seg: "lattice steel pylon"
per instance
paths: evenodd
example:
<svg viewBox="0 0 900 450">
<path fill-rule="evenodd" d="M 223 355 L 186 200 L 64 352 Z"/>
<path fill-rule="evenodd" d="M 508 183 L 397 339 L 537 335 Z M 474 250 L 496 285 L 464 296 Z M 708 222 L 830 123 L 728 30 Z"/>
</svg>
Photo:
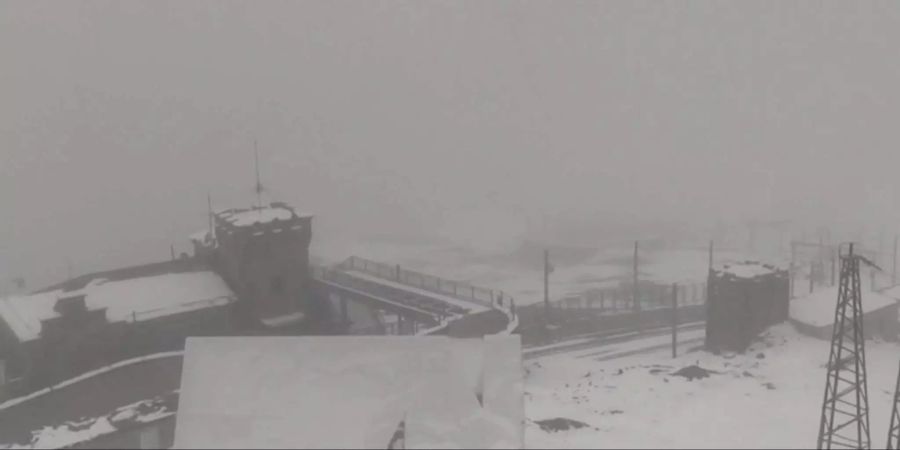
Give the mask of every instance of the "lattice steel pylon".
<svg viewBox="0 0 900 450">
<path fill-rule="evenodd" d="M 829 360 L 827 367 L 827 377 L 817 445 L 818 450 L 832 447 L 866 449 L 870 448 L 869 415 L 864 342 L 862 301 L 861 297 L 859 267 L 861 261 L 874 266 L 868 259 L 853 253 L 853 244 L 850 244 L 848 254 L 840 254 L 840 278 L 832 339 Z"/>
<path fill-rule="evenodd" d="M 895 389 L 893 410 L 891 416 L 886 449 L 890 450 L 896 450 L 900 444 L 900 418 L 900 371 L 898 371 L 897 383 Z"/>
</svg>

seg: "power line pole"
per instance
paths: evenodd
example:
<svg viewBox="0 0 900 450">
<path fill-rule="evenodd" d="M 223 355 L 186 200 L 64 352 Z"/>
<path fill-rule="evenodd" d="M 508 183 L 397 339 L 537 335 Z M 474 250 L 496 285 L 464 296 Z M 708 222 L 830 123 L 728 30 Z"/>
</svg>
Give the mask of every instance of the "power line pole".
<svg viewBox="0 0 900 450">
<path fill-rule="evenodd" d="M 678 326 L 677 313 L 678 306 L 677 305 L 677 297 L 678 287 L 677 283 L 673 283 L 672 288 L 672 310 L 671 314 L 672 326 L 672 355 L 673 359 L 677 357 L 677 330 Z"/>
<path fill-rule="evenodd" d="M 794 298 L 795 270 L 796 249 L 796 245 L 792 238 L 790 243 L 791 247 L 791 255 L 789 269 L 789 298 Z"/>
<path fill-rule="evenodd" d="M 549 250 L 545 248 L 544 253 L 544 294 L 545 312 L 548 324 L 550 319 L 550 310 L 549 287 L 549 276 L 553 269 L 549 261 Z"/>
<path fill-rule="evenodd" d="M 833 334 L 827 371 L 827 377 L 817 445 L 818 449 L 831 448 L 833 444 L 842 447 L 865 449 L 870 448 L 869 415 L 863 325 L 863 313 L 861 301 L 860 260 L 874 266 L 868 259 L 853 253 L 853 245 L 851 242 L 847 256 L 839 254 L 841 266 L 838 296 L 834 319 Z M 838 434 L 842 429 L 854 436 Z M 836 421 L 836 413 L 840 413 Z"/>
<path fill-rule="evenodd" d="M 642 329 L 640 321 L 640 315 L 641 307 L 638 294 L 638 241 L 634 241 L 633 269 L 633 274 L 632 297 L 633 305 L 632 305 L 635 315 L 635 321 L 639 333 Z"/>
<path fill-rule="evenodd" d="M 895 389 L 893 409 L 891 415 L 886 449 L 890 450 L 896 450 L 900 444 L 900 372 L 899 370 Z"/>
<path fill-rule="evenodd" d="M 896 234 L 894 238 L 893 250 L 893 254 L 892 277 L 892 286 L 897 286 L 897 264 L 898 242 L 898 237 Z"/>
<path fill-rule="evenodd" d="M 261 195 L 263 188 L 261 181 L 259 168 L 258 153 L 257 142 L 254 138 L 254 155 L 255 169 L 256 179 L 255 190 L 257 198 L 257 206 L 260 210 L 262 208 Z"/>
<path fill-rule="evenodd" d="M 208 232 L 211 239 L 215 239 L 214 220 L 214 216 L 211 201 L 211 196 L 208 192 L 207 198 L 208 202 L 208 216 L 209 228 Z"/>
</svg>

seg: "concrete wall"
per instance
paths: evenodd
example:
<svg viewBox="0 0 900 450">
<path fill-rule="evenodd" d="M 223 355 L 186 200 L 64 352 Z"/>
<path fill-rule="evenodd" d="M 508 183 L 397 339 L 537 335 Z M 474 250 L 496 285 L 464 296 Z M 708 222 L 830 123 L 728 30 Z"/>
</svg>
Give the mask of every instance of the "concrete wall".
<svg viewBox="0 0 900 450">
<path fill-rule="evenodd" d="M 80 443 L 71 447 L 78 449 L 167 449 L 171 447 L 174 441 L 175 415 L 151 423 L 143 424 L 108 434 L 89 441 Z M 157 445 L 150 444 L 155 440 Z M 152 434 L 156 436 L 151 438 Z"/>
</svg>

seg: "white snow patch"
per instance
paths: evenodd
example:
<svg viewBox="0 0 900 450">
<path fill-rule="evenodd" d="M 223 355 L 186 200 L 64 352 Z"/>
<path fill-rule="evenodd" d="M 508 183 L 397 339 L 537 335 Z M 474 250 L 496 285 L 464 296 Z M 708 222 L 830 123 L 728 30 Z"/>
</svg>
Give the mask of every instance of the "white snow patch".
<svg viewBox="0 0 900 450">
<path fill-rule="evenodd" d="M 116 429 L 106 417 L 95 419 L 87 428 L 77 430 L 73 430 L 69 424 L 62 425 L 54 427 L 48 427 L 35 431 L 33 436 L 33 440 L 30 446 L 25 448 L 63 448 L 78 443 L 88 441 L 102 435 L 108 434 L 116 431 Z"/>
<path fill-rule="evenodd" d="M 299 322 L 304 319 L 305 315 L 301 312 L 298 311 L 293 313 L 275 317 L 261 319 L 264 325 L 271 327 L 277 327 Z"/>
</svg>

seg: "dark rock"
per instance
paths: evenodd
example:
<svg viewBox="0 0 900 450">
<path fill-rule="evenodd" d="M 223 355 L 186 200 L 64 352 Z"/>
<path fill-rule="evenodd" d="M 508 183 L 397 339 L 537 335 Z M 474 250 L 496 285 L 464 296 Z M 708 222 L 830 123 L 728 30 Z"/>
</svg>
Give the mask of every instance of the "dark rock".
<svg viewBox="0 0 900 450">
<path fill-rule="evenodd" d="M 590 427 L 586 423 L 566 418 L 554 418 L 552 419 L 548 419 L 536 421 L 536 422 L 544 432 L 555 432 Z"/>
<path fill-rule="evenodd" d="M 692 365 L 683 368 L 671 374 L 671 375 L 676 376 L 680 376 L 685 378 L 689 381 L 693 381 L 695 379 L 700 379 L 709 377 L 712 374 L 717 374 L 717 372 L 712 371 L 702 368 L 697 365 Z"/>
</svg>

